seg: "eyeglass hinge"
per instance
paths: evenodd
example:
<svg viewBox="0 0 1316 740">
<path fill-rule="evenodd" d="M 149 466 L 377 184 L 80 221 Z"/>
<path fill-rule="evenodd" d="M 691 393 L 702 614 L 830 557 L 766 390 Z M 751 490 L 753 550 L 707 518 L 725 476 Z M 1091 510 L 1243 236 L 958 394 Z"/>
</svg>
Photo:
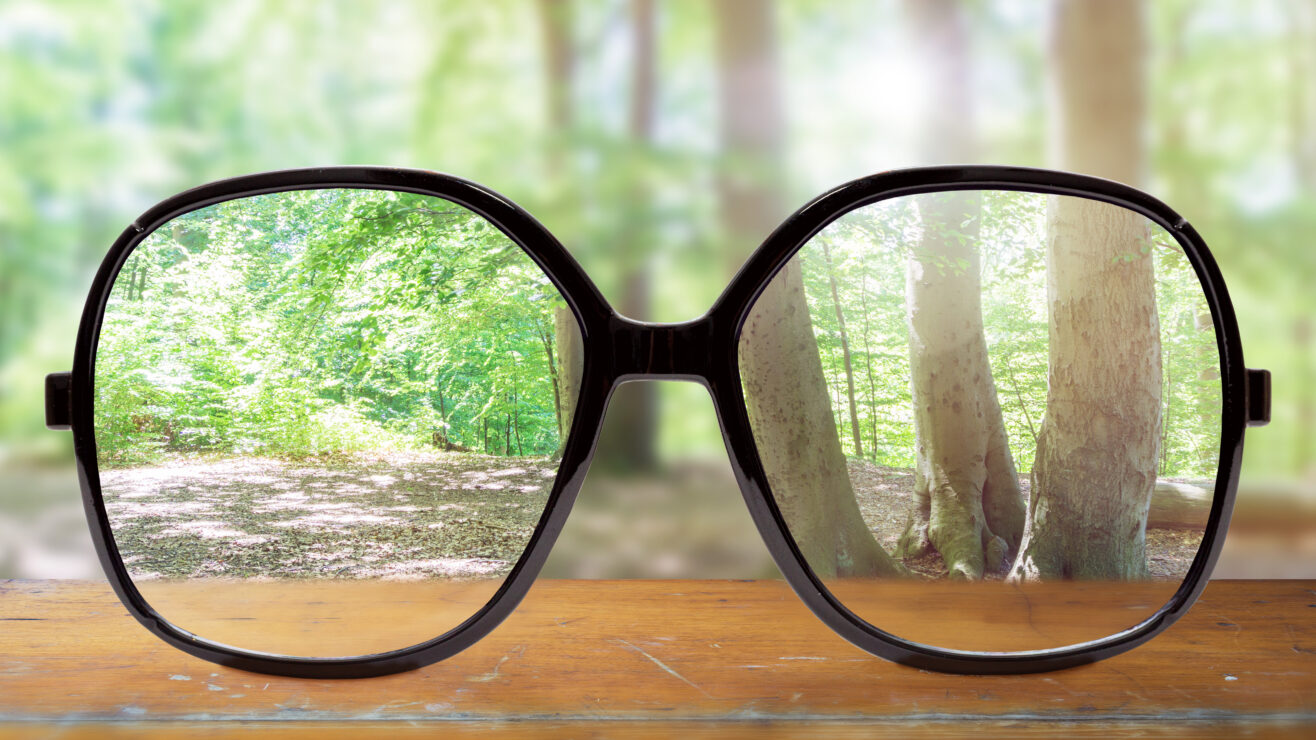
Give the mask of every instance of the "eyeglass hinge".
<svg viewBox="0 0 1316 740">
<path fill-rule="evenodd" d="M 46 425 L 48 429 L 62 431 L 71 430 L 71 403 L 72 399 L 71 386 L 72 373 L 67 372 L 47 374 L 45 381 L 45 403 Z"/>
<path fill-rule="evenodd" d="M 1246 417 L 1248 426 L 1263 426 L 1269 423 L 1270 419 L 1271 395 L 1271 374 L 1268 370 L 1248 369 L 1246 373 Z"/>
</svg>

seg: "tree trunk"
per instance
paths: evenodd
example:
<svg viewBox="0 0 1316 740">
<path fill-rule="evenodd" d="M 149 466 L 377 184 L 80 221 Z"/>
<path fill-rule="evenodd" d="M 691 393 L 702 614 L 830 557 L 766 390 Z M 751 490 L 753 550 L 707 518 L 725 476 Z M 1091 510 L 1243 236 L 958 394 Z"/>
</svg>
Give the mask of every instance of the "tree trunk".
<svg viewBox="0 0 1316 740">
<path fill-rule="evenodd" d="M 561 191 L 566 174 L 566 140 L 574 124 L 572 101 L 575 81 L 576 55 L 572 37 L 573 8 L 571 0 L 538 0 L 538 6 L 545 64 L 546 116 L 553 139 L 549 142 L 547 165 L 549 179 L 555 183 L 555 190 Z M 555 455 L 560 456 L 566 444 L 579 394 L 583 360 L 583 349 L 579 326 L 569 307 L 562 306 L 554 309 L 552 349 L 546 339 L 546 349 L 554 366 L 556 412 L 559 430 L 558 446 Z"/>
<path fill-rule="evenodd" d="M 793 538 L 818 577 L 898 575 L 905 570 L 876 543 L 862 517 L 849 478 L 806 305 L 803 283 L 798 261 L 792 259 L 769 284 L 745 324 L 739 345 L 739 363 L 751 425 L 774 499 Z"/>
<path fill-rule="evenodd" d="M 1136 579 L 1148 577 L 1145 546 L 1148 510 L 1156 478 L 1161 430 L 1161 353 L 1152 258 L 1141 251 L 1149 236 L 1145 217 L 1104 203 L 1068 197 L 1052 197 L 1048 210 L 1048 304 L 1050 323 L 1047 409 L 1041 424 L 1032 481 L 1028 527 L 1013 578 Z M 1057 108 L 1053 145 L 1061 167 L 1133 183 L 1139 182 L 1142 165 L 1144 24 L 1141 4 L 1132 0 L 1069 0 L 1058 4 L 1052 28 L 1051 48 Z"/>
<path fill-rule="evenodd" d="M 745 324 L 738 347 L 741 373 L 751 423 L 775 502 L 811 568 L 820 577 L 903 574 L 905 570 L 878 545 L 863 520 L 847 473 L 809 314 L 798 261 L 792 259 L 768 286 Z M 781 179 L 770 174 L 779 168 L 783 125 L 772 17 L 776 5 L 756 0 L 722 0 L 714 4 L 719 64 L 719 105 L 722 145 L 732 164 L 752 163 L 761 169 L 756 177 L 728 169 L 718 177 L 722 214 L 728 235 L 741 244 L 767 236 L 780 212 L 775 184 Z M 736 266 L 747 251 L 739 247 L 727 250 Z"/>
<path fill-rule="evenodd" d="M 861 252 L 860 269 L 861 313 L 863 317 L 861 331 L 864 341 L 863 349 L 865 360 L 866 374 L 869 390 L 869 402 L 871 441 L 871 459 L 876 462 L 877 454 L 878 435 L 877 431 L 878 405 L 876 388 L 872 365 L 872 354 L 869 340 L 870 316 L 868 296 L 867 275 L 863 258 L 864 252 Z"/>
<path fill-rule="evenodd" d="M 840 302 L 835 269 L 826 240 L 820 239 L 824 254 L 833 304 L 837 321 L 847 388 L 849 416 L 854 447 L 854 457 L 863 458 L 863 447 L 857 409 L 853 368 L 843 310 Z"/>
<path fill-rule="evenodd" d="M 918 197 L 923 236 L 907 264 L 906 312 L 910 335 L 911 391 L 915 425 L 915 507 L 897 548 L 901 556 L 915 556 L 934 549 L 940 554 L 951 578 L 976 579 L 1006 569 L 1023 536 L 1025 507 L 1007 437 L 987 350 L 982 315 L 978 232 L 981 213 L 980 195 L 969 193 L 941 193 Z M 929 71 L 932 96 L 924 116 L 924 156 L 931 161 L 969 161 L 975 155 L 968 33 L 960 0 L 908 1 L 907 11 L 916 37 L 920 40 L 921 62 Z"/>
<path fill-rule="evenodd" d="M 1290 94 L 1290 137 L 1297 178 L 1308 195 L 1316 194 L 1316 0 L 1295 0 L 1287 4 L 1288 20 L 1293 38 L 1289 41 L 1289 78 L 1292 86 Z M 1305 421 L 1310 417 L 1300 417 Z"/>
<path fill-rule="evenodd" d="M 560 386 L 559 405 L 558 415 L 561 420 L 563 432 L 559 440 L 559 448 L 557 454 L 561 454 L 570 430 L 580 392 L 583 369 L 583 343 L 576 317 L 568 307 L 562 306 L 556 308 L 553 315 L 557 365 L 556 372 Z"/>
<path fill-rule="evenodd" d="M 135 298 L 135 293 L 137 278 L 137 274 L 139 267 L 136 259 L 133 264 L 127 280 L 127 291 L 125 298 L 125 302 L 133 302 Z"/>
<path fill-rule="evenodd" d="M 561 178 L 564 168 L 564 147 L 563 142 L 573 125 L 572 102 L 575 62 L 575 55 L 571 37 L 572 4 L 570 0 L 538 0 L 538 5 L 544 63 L 547 116 L 550 131 L 554 138 L 548 145 L 548 170 L 551 178 Z"/>
<path fill-rule="evenodd" d="M 524 456 L 523 446 L 519 421 L 519 394 L 515 389 L 512 396 L 513 410 L 513 427 L 514 437 L 516 444 L 517 456 Z"/>
<path fill-rule="evenodd" d="M 440 427 L 439 434 L 441 444 L 435 446 L 439 446 L 443 449 L 447 449 L 450 442 L 448 431 L 446 406 L 442 388 L 440 385 L 439 392 Z"/>
<path fill-rule="evenodd" d="M 940 554 L 952 578 L 979 579 L 986 573 L 1003 571 L 1009 564 L 1008 555 L 1018 548 L 1024 529 L 1025 508 L 1007 439 L 988 357 L 982 319 L 980 273 L 977 234 L 980 207 L 978 194 L 944 193 L 919 197 L 923 238 L 909 259 L 906 296 L 915 427 L 915 497 L 917 504 L 898 548 L 902 556 L 920 555 L 931 546 Z"/>
<path fill-rule="evenodd" d="M 547 367 L 553 392 L 557 434 L 559 440 L 564 439 L 568 431 L 564 423 L 563 410 L 563 403 L 558 371 L 558 364 L 554 350 L 554 335 L 548 327 L 538 326 L 540 340 L 546 354 Z"/>
<path fill-rule="evenodd" d="M 716 176 L 722 221 L 731 237 L 725 253 L 725 275 L 730 279 L 751 251 L 776 225 L 781 214 L 780 194 L 772 184 L 779 182 L 785 123 L 781 96 L 774 23 L 775 3 L 757 0 L 713 0 L 717 55 L 719 136 L 724 160 Z"/>
</svg>

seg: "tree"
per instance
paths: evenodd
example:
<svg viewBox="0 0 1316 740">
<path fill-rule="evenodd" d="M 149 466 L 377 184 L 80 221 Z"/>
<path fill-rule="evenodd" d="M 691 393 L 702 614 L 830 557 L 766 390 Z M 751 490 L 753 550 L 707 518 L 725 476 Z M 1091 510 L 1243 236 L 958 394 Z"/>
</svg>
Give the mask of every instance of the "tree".
<svg viewBox="0 0 1316 740">
<path fill-rule="evenodd" d="M 629 145 L 641 158 L 640 166 L 631 166 L 632 176 L 622 207 L 627 216 L 613 254 L 623 263 L 620 267 L 622 292 L 617 307 L 620 313 L 633 318 L 646 319 L 651 309 L 651 277 L 647 259 L 646 244 L 654 235 L 648 163 L 644 160 L 653 146 L 657 91 L 656 23 L 657 9 L 653 0 L 630 0 L 631 58 L 628 127 Z M 623 433 L 602 435 L 599 441 L 596 462 L 629 471 L 651 470 L 656 464 L 657 422 L 657 386 L 652 383 L 638 383 L 619 390 L 610 401 L 609 424 L 617 424 Z"/>
<path fill-rule="evenodd" d="M 906 299 L 915 430 L 915 508 L 898 547 L 902 556 L 919 555 L 935 547 L 953 578 L 976 579 L 1009 566 L 1008 556 L 1017 550 L 1023 533 L 1025 508 L 1001 412 L 984 334 L 978 240 L 982 207 L 977 193 L 941 193 L 918 197 L 922 237 L 908 259 Z M 963 9 L 958 0 L 931 2 L 910 2 L 907 7 L 927 66 L 933 73 L 924 147 L 930 154 L 961 162 L 973 158 L 969 49 Z"/>
<path fill-rule="evenodd" d="M 1145 578 L 1148 573 L 1145 550 L 1147 513 L 1156 478 L 1161 428 L 1162 361 L 1152 261 L 1146 219 L 1135 213 L 1099 202 L 1056 196 L 1049 202 L 1047 255 L 1049 334 L 1048 396 L 1033 471 L 1027 531 L 1012 575 L 1017 578 Z M 1065 0 L 1057 4 L 1052 26 L 1051 49 L 1057 107 L 1053 136 L 1061 167 L 1133 183 L 1140 181 L 1145 156 L 1142 138 L 1144 38 L 1143 8 L 1137 0 Z"/>
<path fill-rule="evenodd" d="M 538 5 L 545 66 L 546 114 L 552 139 L 547 146 L 547 168 L 549 178 L 558 182 L 555 190 L 561 192 L 566 176 L 566 140 L 573 125 L 572 99 L 575 77 L 576 59 L 571 34 L 572 7 L 571 0 L 539 0 Z M 559 438 L 559 455 L 566 443 L 578 398 L 583 367 L 583 344 L 577 320 L 569 307 L 562 306 L 555 309 L 553 315 L 553 342 L 544 341 L 545 345 L 552 344 L 556 354 L 554 358 L 554 381 Z"/>
<path fill-rule="evenodd" d="M 845 327 L 844 313 L 838 291 L 835 269 L 826 240 L 820 240 L 826 264 L 832 301 L 836 317 L 846 379 L 849 416 L 852 436 L 856 457 L 863 457 L 863 446 L 858 416 L 858 408 L 856 400 L 854 373 L 848 334 Z"/>
<path fill-rule="evenodd" d="M 747 320 L 739 344 L 739 365 L 751 424 L 776 504 L 811 568 L 821 577 L 901 574 L 904 570 L 875 542 L 860 513 L 846 468 L 810 318 L 798 259 L 790 261 L 770 283 Z M 771 169 L 779 165 L 783 124 L 773 27 L 774 4 L 752 0 L 723 0 L 714 4 L 719 54 L 719 105 L 723 146 L 733 163 Z M 721 178 L 722 209 L 728 233 L 741 239 L 761 238 L 771 229 L 780 205 L 770 177 L 738 179 L 730 171 Z"/>
</svg>

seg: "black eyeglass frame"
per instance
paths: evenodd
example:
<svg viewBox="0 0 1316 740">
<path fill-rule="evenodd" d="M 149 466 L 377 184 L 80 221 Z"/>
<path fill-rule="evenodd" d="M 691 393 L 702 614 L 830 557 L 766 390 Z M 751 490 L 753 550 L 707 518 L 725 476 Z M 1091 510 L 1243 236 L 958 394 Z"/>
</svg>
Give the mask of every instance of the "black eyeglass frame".
<svg viewBox="0 0 1316 740">
<path fill-rule="evenodd" d="M 750 257 L 707 313 L 689 322 L 655 325 L 618 315 L 556 238 L 519 206 L 479 184 L 431 171 L 356 166 L 275 171 L 218 181 L 178 194 L 149 209 L 118 237 L 96 275 L 81 318 L 72 371 L 46 377 L 47 426 L 72 431 L 82 496 L 98 557 L 118 597 L 140 623 L 165 642 L 202 659 L 243 670 L 307 678 L 358 678 L 405 672 L 451 657 L 483 637 L 511 613 L 533 583 L 560 531 L 586 475 L 608 401 L 619 384 L 639 379 L 681 379 L 702 383 L 712 396 L 736 479 L 757 528 L 786 581 L 814 613 L 840 636 L 873 655 L 916 668 L 962 674 L 1007 674 L 1049 671 L 1085 664 L 1127 651 L 1159 634 L 1184 614 L 1202 591 L 1221 550 L 1236 493 L 1245 427 L 1264 424 L 1269 420 L 1269 372 L 1245 368 L 1235 315 L 1218 267 L 1202 239 L 1183 217 L 1150 195 L 1113 181 L 1052 170 L 995 166 L 930 167 L 892 171 L 851 181 L 818 197 L 786 219 Z M 545 271 L 577 318 L 583 340 L 584 358 L 580 394 L 553 489 L 526 549 L 493 597 L 462 624 L 432 640 L 391 652 L 346 658 L 304 658 L 244 650 L 210 641 L 175 626 L 155 611 L 136 589 L 117 550 L 104 504 L 98 470 L 93 419 L 95 356 L 103 316 L 115 278 L 134 248 L 157 228 L 180 215 L 224 201 L 270 193 L 325 188 L 381 189 L 436 196 L 466 207 L 498 227 Z M 757 298 L 780 269 L 819 231 L 855 208 L 896 197 L 951 190 L 1002 190 L 1073 196 L 1106 202 L 1140 213 L 1174 236 L 1187 255 L 1206 294 L 1217 338 L 1223 395 L 1220 460 L 1210 516 L 1201 544 L 1181 586 L 1166 604 L 1138 625 L 1101 639 L 1054 649 L 1001 653 L 941 649 L 900 638 L 876 628 L 847 609 L 808 566 L 775 504 L 750 427 L 736 356 L 740 332 Z"/>
</svg>

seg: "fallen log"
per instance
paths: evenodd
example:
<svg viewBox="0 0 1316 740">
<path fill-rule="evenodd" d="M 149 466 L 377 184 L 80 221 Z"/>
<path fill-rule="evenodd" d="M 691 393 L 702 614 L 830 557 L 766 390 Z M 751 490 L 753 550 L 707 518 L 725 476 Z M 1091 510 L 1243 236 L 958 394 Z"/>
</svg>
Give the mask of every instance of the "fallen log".
<svg viewBox="0 0 1316 740">
<path fill-rule="evenodd" d="M 1214 495 L 1212 489 L 1188 483 L 1158 480 L 1152 495 L 1147 525 L 1148 529 L 1204 529 L 1208 523 Z"/>
</svg>

